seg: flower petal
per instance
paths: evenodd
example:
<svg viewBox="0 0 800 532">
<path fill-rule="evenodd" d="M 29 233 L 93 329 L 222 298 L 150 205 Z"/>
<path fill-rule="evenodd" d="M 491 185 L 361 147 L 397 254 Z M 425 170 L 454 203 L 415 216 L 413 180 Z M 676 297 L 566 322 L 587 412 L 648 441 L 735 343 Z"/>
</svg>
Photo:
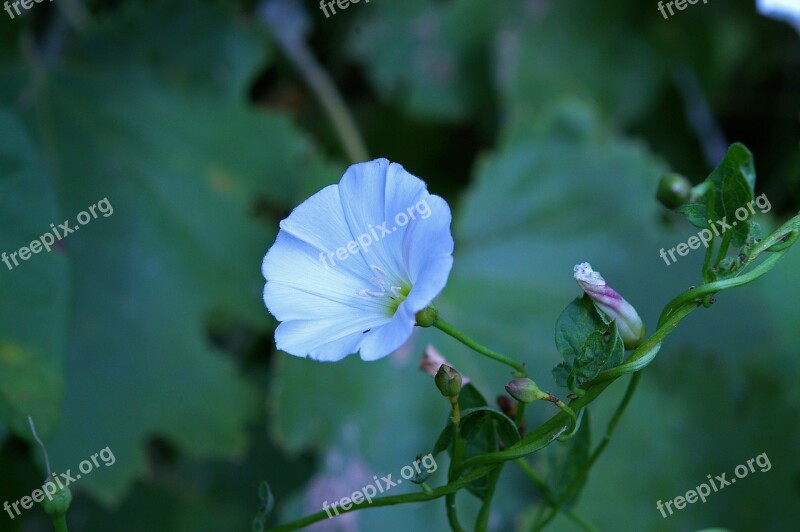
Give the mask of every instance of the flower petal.
<svg viewBox="0 0 800 532">
<path fill-rule="evenodd" d="M 367 284 L 360 276 L 338 264 L 334 267 L 326 267 L 319 259 L 317 249 L 282 230 L 265 257 L 262 266 L 262 272 L 267 281 L 264 292 L 264 301 L 271 313 L 280 321 L 295 319 L 322 319 L 348 312 L 350 308 L 357 312 L 364 312 L 386 318 L 388 305 L 380 299 L 358 296 L 357 292 Z"/>
<path fill-rule="evenodd" d="M 400 306 L 390 322 L 371 332 L 366 334 L 360 347 L 360 355 L 363 361 L 371 361 L 379 359 L 390 354 L 401 347 L 408 339 L 411 335 L 415 322 L 414 315 L 407 310 L 403 302 Z"/>
<path fill-rule="evenodd" d="M 365 335 L 360 327 L 365 326 L 348 320 L 293 320 L 282 322 L 275 331 L 276 348 L 295 356 L 306 357 L 322 361 L 338 361 L 350 354 L 357 352 L 359 345 Z"/>
</svg>

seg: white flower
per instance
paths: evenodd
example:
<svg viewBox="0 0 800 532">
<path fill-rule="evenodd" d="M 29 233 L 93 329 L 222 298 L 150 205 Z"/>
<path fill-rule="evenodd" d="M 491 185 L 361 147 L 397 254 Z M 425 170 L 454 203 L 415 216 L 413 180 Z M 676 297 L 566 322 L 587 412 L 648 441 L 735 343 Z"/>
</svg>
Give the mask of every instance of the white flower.
<svg viewBox="0 0 800 532">
<path fill-rule="evenodd" d="M 360 352 L 362 360 L 376 360 L 398 349 L 411 335 L 417 312 L 427 307 L 445 286 L 452 264 L 453 239 L 450 230 L 451 212 L 444 199 L 428 193 L 425 183 L 396 164 L 382 158 L 374 161 L 352 165 L 337 185 L 328 186 L 301 204 L 282 222 L 276 241 L 264 258 L 262 271 L 265 278 L 264 301 L 270 312 L 281 322 L 275 333 L 276 347 L 290 354 L 325 361 L 337 361 L 354 352 Z"/>
</svg>

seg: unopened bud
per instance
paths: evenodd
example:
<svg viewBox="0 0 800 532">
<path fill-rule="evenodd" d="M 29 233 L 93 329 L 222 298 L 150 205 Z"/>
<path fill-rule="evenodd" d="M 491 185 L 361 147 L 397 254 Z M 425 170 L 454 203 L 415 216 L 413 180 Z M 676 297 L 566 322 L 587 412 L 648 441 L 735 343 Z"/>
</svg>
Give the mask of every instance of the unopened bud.
<svg viewBox="0 0 800 532">
<path fill-rule="evenodd" d="M 512 380 L 505 385 L 505 389 L 512 397 L 521 402 L 528 403 L 549 397 L 549 394 L 541 391 L 533 380 L 527 377 Z"/>
<path fill-rule="evenodd" d="M 435 376 L 435 384 L 444 397 L 454 398 L 459 395 L 462 385 L 462 377 L 455 369 L 450 366 L 442 364 L 440 367 Z"/>
<path fill-rule="evenodd" d="M 640 345 L 644 338 L 645 329 L 641 319 L 633 306 L 609 286 L 599 272 L 594 271 L 589 263 L 582 263 L 574 267 L 574 277 L 583 290 L 592 300 L 597 308 L 609 318 L 615 321 L 619 332 L 627 349 L 634 349 Z"/>
<path fill-rule="evenodd" d="M 45 498 L 41 503 L 42 507 L 47 514 L 53 516 L 65 515 L 70 506 L 72 499 L 71 491 L 67 486 L 59 487 L 55 480 L 56 474 L 53 474 L 53 479 L 48 479 L 43 486 L 41 490 L 45 492 Z"/>
<path fill-rule="evenodd" d="M 674 209 L 686 203 L 690 198 L 692 186 L 688 179 L 679 174 L 673 173 L 668 173 L 661 177 L 659 183 L 656 196 L 659 202 L 666 207 L 670 209 Z"/>
<path fill-rule="evenodd" d="M 443 365 L 450 365 L 446 358 L 433 346 L 429 344 L 425 349 L 423 353 L 419 368 L 432 377 L 435 377 L 439 369 Z M 462 384 L 463 386 L 467 385 L 470 381 L 468 377 L 462 375 Z"/>
</svg>

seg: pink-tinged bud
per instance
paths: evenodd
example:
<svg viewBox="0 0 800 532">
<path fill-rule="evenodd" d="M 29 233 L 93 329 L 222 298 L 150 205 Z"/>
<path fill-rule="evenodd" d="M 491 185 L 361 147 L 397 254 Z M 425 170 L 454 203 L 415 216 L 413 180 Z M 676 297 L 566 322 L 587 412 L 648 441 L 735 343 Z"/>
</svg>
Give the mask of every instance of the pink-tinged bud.
<svg viewBox="0 0 800 532">
<path fill-rule="evenodd" d="M 506 391 L 514 398 L 523 403 L 528 403 L 549 397 L 549 394 L 541 391 L 535 383 L 535 382 L 528 378 L 519 378 L 508 382 L 505 386 Z"/>
<path fill-rule="evenodd" d="M 426 373 L 433 377 L 435 377 L 439 369 L 443 365 L 452 366 L 442 354 L 436 349 L 432 345 L 428 345 L 425 349 L 419 368 Z M 471 380 L 467 377 L 462 375 L 462 385 L 467 385 Z"/>
<path fill-rule="evenodd" d="M 641 319 L 633 306 L 608 285 L 599 272 L 594 271 L 589 263 L 584 263 L 574 266 L 574 277 L 583 290 L 592 300 L 598 309 L 605 314 L 608 318 L 616 321 L 617 328 L 627 349 L 634 349 L 640 345 L 644 338 L 645 330 Z"/>
</svg>

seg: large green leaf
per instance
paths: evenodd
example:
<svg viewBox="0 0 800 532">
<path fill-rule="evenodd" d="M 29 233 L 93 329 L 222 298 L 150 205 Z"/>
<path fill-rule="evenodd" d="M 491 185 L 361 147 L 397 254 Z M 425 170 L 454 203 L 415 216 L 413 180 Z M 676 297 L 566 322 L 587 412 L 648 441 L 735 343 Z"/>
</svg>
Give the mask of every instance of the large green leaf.
<svg viewBox="0 0 800 532">
<path fill-rule="evenodd" d="M 410 113 L 430 119 L 456 120 L 464 118 L 487 104 L 491 98 L 491 88 L 487 83 L 491 70 L 491 50 L 489 44 L 503 12 L 510 12 L 509 6 L 501 2 L 488 2 L 481 0 L 456 0 L 447 4 L 433 3 L 422 0 L 405 0 L 401 2 L 381 2 L 363 6 L 363 20 L 358 31 L 350 34 L 348 46 L 351 55 L 365 65 L 371 80 L 384 99 L 396 101 L 408 109 Z"/>
<path fill-rule="evenodd" d="M 193 457 L 232 456 L 242 452 L 246 443 L 244 424 L 257 410 L 255 390 L 243 381 L 232 361 L 211 345 L 205 326 L 223 316 L 265 331 L 271 321 L 261 302 L 262 281 L 258 266 L 275 233 L 275 224 L 294 203 L 338 175 L 320 162 L 312 148 L 285 117 L 246 108 L 241 100 L 267 47 L 257 33 L 234 21 L 230 7 L 173 1 L 147 7 L 130 4 L 74 41 L 72 60 L 36 79 L 35 91 L 26 92 L 26 120 L 42 145 L 40 158 L 58 184 L 59 211 L 75 225 L 75 215 L 106 197 L 113 210 L 65 238 L 61 252 L 72 264 L 72 297 L 69 322 L 59 301 L 65 288 L 54 285 L 48 299 L 39 297 L 59 271 L 41 270 L 35 290 L 20 283 L 34 307 L 19 314 L 38 326 L 52 322 L 37 340 L 46 351 L 35 356 L 55 361 L 62 350 L 67 350 L 67 383 L 60 428 L 48 443 L 55 470 L 65 470 L 108 445 L 118 458 L 114 466 L 80 480 L 80 486 L 104 501 L 116 501 L 147 468 L 146 442 L 152 437 L 162 436 Z M 44 191 L 36 197 L 46 209 L 35 223 L 37 235 L 55 220 L 55 199 Z M 48 385 L 26 386 L 52 401 L 62 390 L 56 374 Z M 37 258 L 38 268 L 55 268 L 56 253 Z M 28 196 L 39 193 L 33 178 L 22 186 Z M 42 423 L 45 430 L 55 421 L 54 404 Z M 190 48 L 175 45 L 177 38 L 194 41 Z M 9 348 L 3 350 L 9 360 L 20 353 Z M 35 229 L 19 225 L 26 238 Z M 16 324 L 4 315 L 3 329 Z M 180 17 L 191 9 L 190 23 Z M 21 333 L 30 329 L 17 320 Z M 267 226 L 258 216 L 271 218 Z"/>
<path fill-rule="evenodd" d="M 175 95 L 136 69 L 120 69 L 115 76 L 67 73 L 56 74 L 44 92 L 37 117 L 55 173 L 67 184 L 60 193 L 64 211 L 73 215 L 106 196 L 114 208 L 113 216 L 96 220 L 65 241 L 73 268 L 74 294 L 68 352 L 68 382 L 62 426 L 51 445 L 59 465 L 67 468 L 107 445 L 117 454 L 118 464 L 81 481 L 81 485 L 106 501 L 118 498 L 147 465 L 142 444 L 159 433 L 194 456 L 232 455 L 244 449 L 243 423 L 255 410 L 255 394 L 239 377 L 233 364 L 209 346 L 203 326 L 218 314 L 247 319 L 263 327 L 270 322 L 261 302 L 260 259 L 275 233 L 254 219 L 254 198 L 260 196 L 274 203 L 291 198 L 300 186 L 299 176 L 320 167 L 302 160 L 311 152 L 284 118 L 257 114 L 239 105 L 201 96 Z"/>
<path fill-rule="evenodd" d="M 267 40 L 257 27 L 235 16 L 236 7 L 233 3 L 216 0 L 200 3 L 189 0 L 161 0 L 152 3 L 130 2 L 122 3 L 113 15 L 100 18 L 90 32 L 77 42 L 75 53 L 84 61 L 91 61 L 95 67 L 106 67 L 112 70 L 123 60 L 128 63 L 149 65 L 156 76 L 174 86 L 196 92 L 200 90 L 235 101 L 245 98 L 255 70 L 273 52 Z"/>
<path fill-rule="evenodd" d="M 40 433 L 46 437 L 56 424 L 64 386 L 63 359 L 67 301 L 69 284 L 67 266 L 62 247 L 57 247 L 48 252 L 40 243 L 34 245 L 37 255 L 26 251 L 27 261 L 20 258 L 18 251 L 51 230 L 50 224 L 62 221 L 55 190 L 29 133 L 14 115 L 0 109 L 0 135 L 4 140 L 0 145 L 0 249 L 4 262 L 0 262 L 0 296 L 4 302 L 0 306 L 0 419 L 17 435 L 27 439 L 31 438 L 27 417 L 32 416 Z M 47 241 L 52 243 L 55 238 L 51 236 Z"/>
<path fill-rule="evenodd" d="M 626 2 L 587 3 L 581 0 L 563 0 L 558 2 L 520 3 L 515 17 L 508 21 L 501 36 L 497 71 L 504 101 L 514 121 L 535 121 L 554 104 L 564 99 L 580 99 L 591 103 L 605 115 L 613 119 L 630 120 L 643 112 L 658 94 L 666 76 L 665 62 L 651 41 L 642 30 L 642 25 L 635 15 L 635 8 Z"/>
</svg>

